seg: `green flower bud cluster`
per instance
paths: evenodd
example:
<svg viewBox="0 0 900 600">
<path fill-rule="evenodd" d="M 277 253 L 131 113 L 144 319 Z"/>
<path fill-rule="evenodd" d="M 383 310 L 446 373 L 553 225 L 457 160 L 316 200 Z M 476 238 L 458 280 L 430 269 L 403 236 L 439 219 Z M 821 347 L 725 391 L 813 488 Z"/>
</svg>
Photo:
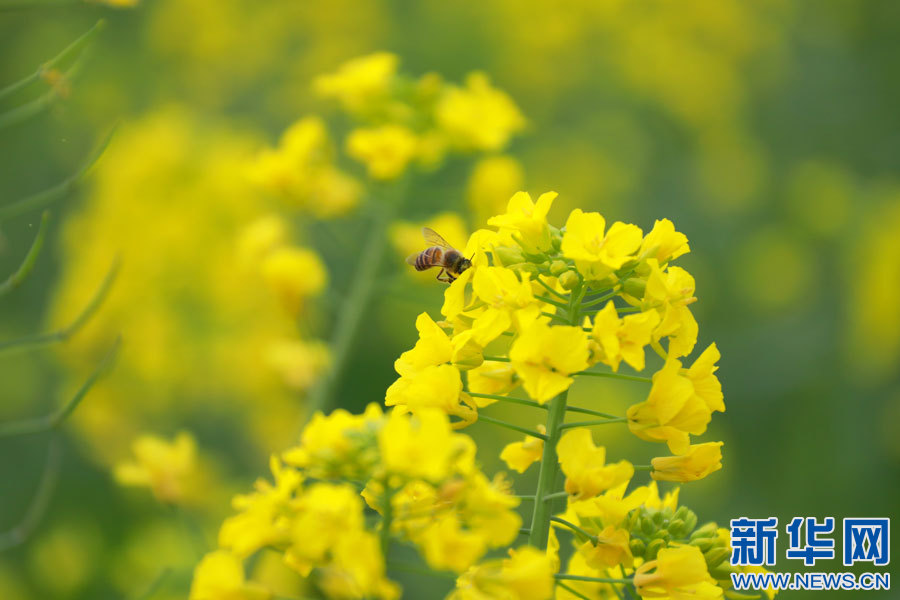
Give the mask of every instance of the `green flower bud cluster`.
<svg viewBox="0 0 900 600">
<path fill-rule="evenodd" d="M 693 535 L 701 534 L 696 538 L 706 540 L 707 528 L 712 525 L 712 535 L 716 536 L 716 530 L 714 524 L 708 524 L 694 532 L 697 525 L 697 515 L 687 507 L 683 506 L 675 510 L 668 506 L 660 510 L 642 507 L 633 511 L 630 518 L 631 528 L 631 538 L 630 547 L 633 555 L 648 560 L 654 560 L 660 550 L 667 547 L 673 542 L 681 544 L 689 543 L 694 546 Z"/>
</svg>

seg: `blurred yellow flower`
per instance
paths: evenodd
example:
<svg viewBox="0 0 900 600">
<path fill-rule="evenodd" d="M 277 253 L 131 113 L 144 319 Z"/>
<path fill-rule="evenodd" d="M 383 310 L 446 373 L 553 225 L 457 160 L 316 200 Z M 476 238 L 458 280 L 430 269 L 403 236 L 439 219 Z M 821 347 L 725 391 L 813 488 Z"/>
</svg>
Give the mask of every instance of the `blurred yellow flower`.
<svg viewBox="0 0 900 600">
<path fill-rule="evenodd" d="M 475 217 L 475 223 L 485 223 L 489 217 L 503 212 L 509 199 L 515 192 L 524 188 L 524 168 L 514 157 L 502 155 L 486 157 L 477 162 L 469 178 L 467 185 L 466 196 L 468 207 Z"/>
<path fill-rule="evenodd" d="M 637 568 L 634 577 L 634 584 L 642 598 L 688 597 L 700 600 L 711 600 L 723 597 L 723 590 L 717 586 L 708 572 L 706 562 L 699 548 L 687 545 L 663 549 L 659 551 L 657 559 L 645 563 Z"/>
<path fill-rule="evenodd" d="M 270 214 L 255 220 L 245 227 L 239 236 L 237 246 L 237 258 L 242 268 L 249 270 L 257 268 L 265 256 L 274 249 L 287 244 L 288 234 L 288 226 L 284 219 L 278 215 Z"/>
<path fill-rule="evenodd" d="M 526 436 L 524 441 L 511 443 L 505 446 L 500 454 L 500 458 L 506 463 L 508 467 L 520 473 L 524 473 L 531 464 L 541 460 L 544 448 L 544 442 L 539 438 L 530 436 Z M 541 423 L 537 428 L 539 433 L 546 434 L 546 427 Z"/>
<path fill-rule="evenodd" d="M 314 251 L 298 247 L 284 246 L 275 249 L 265 256 L 260 266 L 261 273 L 264 280 L 280 300 L 282 305 L 289 314 L 296 314 L 302 307 L 304 300 L 321 292 L 327 284 L 327 274 L 323 262 Z"/>
<path fill-rule="evenodd" d="M 508 95 L 492 86 L 486 74 L 479 72 L 468 74 L 465 87 L 448 86 L 435 108 L 435 118 L 439 126 L 448 136 L 452 144 L 461 149 L 495 151 L 502 150 L 507 144 L 511 136 L 523 129 L 526 123 L 519 109 Z"/>
<path fill-rule="evenodd" d="M 389 91 L 396 75 L 398 60 L 396 55 L 386 52 L 379 52 L 353 59 L 342 64 L 335 73 L 320 76 L 316 78 L 313 85 L 316 92 L 323 97 L 337 99 L 348 112 L 363 113 L 371 109 L 373 104 L 383 100 Z"/>
<path fill-rule="evenodd" d="M 298 339 L 282 339 L 272 343 L 266 352 L 266 361 L 269 367 L 279 374 L 285 385 L 292 390 L 303 391 L 309 390 L 312 386 L 328 368 L 331 363 L 331 353 L 327 345 L 320 341 L 306 341 Z"/>
<path fill-rule="evenodd" d="M 565 491 L 579 499 L 590 498 L 630 480 L 635 472 L 631 463 L 625 460 L 606 465 L 606 448 L 595 446 L 590 430 L 584 429 L 576 429 L 564 433 L 557 446 L 557 453 L 562 472 L 566 475 Z"/>
<path fill-rule="evenodd" d="M 554 585 L 552 560 L 546 553 L 530 546 L 524 546 L 517 549 L 509 549 L 509 558 L 490 561 L 474 566 L 456 580 L 456 589 L 449 595 L 448 600 L 484 600 L 493 599 L 514 600 L 550 600 L 554 594 Z"/>
<path fill-rule="evenodd" d="M 261 585 L 246 581 L 243 566 L 239 558 L 225 550 L 217 550 L 204 556 L 195 569 L 190 592 L 189 600 L 266 600 L 271 598 L 271 593 Z"/>
<path fill-rule="evenodd" d="M 392 412 L 378 434 L 378 446 L 384 467 L 388 474 L 421 479 L 428 481 L 440 481 L 446 479 L 454 472 L 470 470 L 474 456 L 474 442 L 467 436 L 453 432 L 446 415 L 436 410 L 420 410 L 414 418 L 397 410 Z"/>
<path fill-rule="evenodd" d="M 141 435 L 131 444 L 135 460 L 119 462 L 114 469 L 114 477 L 119 484 L 126 486 L 148 487 L 159 502 L 174 504 L 181 504 L 192 501 L 194 494 L 200 491 L 196 444 L 192 435 L 186 432 L 179 432 L 171 442 L 163 438 L 149 434 Z"/>
<path fill-rule="evenodd" d="M 418 137 L 409 129 L 400 125 L 384 125 L 376 128 L 361 128 L 353 130 L 348 136 L 346 142 L 346 150 L 349 156 L 365 164 L 371 178 L 379 180 L 388 180 L 395 179 L 403 174 L 407 166 L 416 156 L 418 149 Z"/>
<path fill-rule="evenodd" d="M 525 389 L 531 398 L 543 404 L 569 388 L 574 379 L 568 375 L 587 368 L 589 351 L 587 334 L 580 327 L 560 326 L 552 326 L 540 321 L 535 321 L 523 330 L 510 347 L 509 358 L 516 372 L 521 378 Z"/>
<path fill-rule="evenodd" d="M 722 457 L 721 450 L 723 442 L 710 442 L 696 445 L 691 445 L 685 454 L 678 456 L 652 458 L 651 463 L 652 467 L 651 476 L 654 480 L 662 481 L 686 482 L 699 480 L 722 467 L 721 461 Z"/>
</svg>

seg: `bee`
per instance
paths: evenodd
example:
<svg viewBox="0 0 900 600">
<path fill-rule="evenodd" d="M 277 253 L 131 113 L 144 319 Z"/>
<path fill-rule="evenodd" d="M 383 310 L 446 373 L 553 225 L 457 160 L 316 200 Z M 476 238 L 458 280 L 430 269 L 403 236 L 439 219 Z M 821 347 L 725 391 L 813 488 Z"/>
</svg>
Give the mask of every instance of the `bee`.
<svg viewBox="0 0 900 600">
<path fill-rule="evenodd" d="M 461 252 L 454 248 L 432 229 L 424 227 L 422 231 L 425 242 L 431 246 L 420 252 L 407 257 L 406 262 L 414 267 L 418 271 L 423 271 L 433 267 L 441 267 L 436 279 L 443 282 L 451 283 L 463 272 L 472 266 L 471 260 L 464 257 Z"/>
</svg>

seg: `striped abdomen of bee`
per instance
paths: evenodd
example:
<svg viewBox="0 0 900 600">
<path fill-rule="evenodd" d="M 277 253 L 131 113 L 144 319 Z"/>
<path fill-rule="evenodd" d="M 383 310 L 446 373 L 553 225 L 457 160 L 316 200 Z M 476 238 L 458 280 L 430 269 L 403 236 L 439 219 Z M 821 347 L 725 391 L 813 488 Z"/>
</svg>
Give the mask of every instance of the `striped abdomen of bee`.
<svg viewBox="0 0 900 600">
<path fill-rule="evenodd" d="M 423 271 L 433 267 L 441 267 L 445 266 L 444 262 L 445 256 L 445 250 L 438 246 L 433 246 L 420 252 L 415 259 L 414 266 L 417 271 Z M 448 255 L 456 251 L 446 251 Z"/>
</svg>

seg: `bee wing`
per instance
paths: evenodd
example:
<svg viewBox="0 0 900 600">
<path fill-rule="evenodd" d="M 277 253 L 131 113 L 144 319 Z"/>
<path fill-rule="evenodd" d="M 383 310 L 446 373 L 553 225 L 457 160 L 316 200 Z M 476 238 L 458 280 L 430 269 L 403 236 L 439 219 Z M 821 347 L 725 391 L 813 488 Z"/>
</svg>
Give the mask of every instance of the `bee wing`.
<svg viewBox="0 0 900 600">
<path fill-rule="evenodd" d="M 428 227 L 423 227 L 422 231 L 425 242 L 431 246 L 438 246 L 447 249 L 453 249 L 453 247 L 437 233 L 432 229 Z"/>
<path fill-rule="evenodd" d="M 415 266 L 417 259 L 420 254 L 421 253 L 414 253 L 406 257 L 406 262 L 407 264 Z"/>
</svg>

